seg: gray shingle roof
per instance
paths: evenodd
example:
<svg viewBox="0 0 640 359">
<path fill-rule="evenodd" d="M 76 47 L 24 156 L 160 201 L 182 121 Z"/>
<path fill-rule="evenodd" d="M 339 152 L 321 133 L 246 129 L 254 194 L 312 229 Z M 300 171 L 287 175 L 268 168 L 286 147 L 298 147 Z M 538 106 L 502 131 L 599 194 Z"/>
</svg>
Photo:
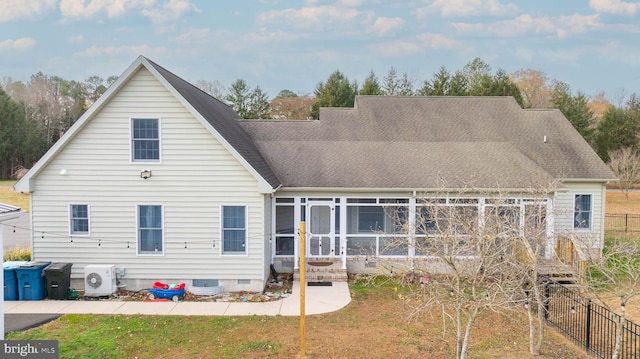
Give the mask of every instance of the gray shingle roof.
<svg viewBox="0 0 640 359">
<path fill-rule="evenodd" d="M 13 206 L 8 204 L 0 203 L 0 215 L 2 215 L 14 212 L 19 212 L 21 209 L 18 207 Z"/>
<path fill-rule="evenodd" d="M 607 167 L 560 112 L 556 110 L 522 110 L 512 97 L 399 97 L 357 96 L 354 108 L 321 108 L 320 121 L 241 121 L 242 126 L 250 135 L 285 187 L 401 188 L 412 189 L 443 188 L 527 188 L 556 180 L 609 180 L 615 177 Z"/>
<path fill-rule="evenodd" d="M 179 77 L 150 60 L 146 60 L 166 79 L 168 83 L 186 99 L 213 127 L 272 187 L 277 188 L 281 183 L 251 139 L 238 123 L 239 116 L 232 108 L 218 100 Z"/>
</svg>

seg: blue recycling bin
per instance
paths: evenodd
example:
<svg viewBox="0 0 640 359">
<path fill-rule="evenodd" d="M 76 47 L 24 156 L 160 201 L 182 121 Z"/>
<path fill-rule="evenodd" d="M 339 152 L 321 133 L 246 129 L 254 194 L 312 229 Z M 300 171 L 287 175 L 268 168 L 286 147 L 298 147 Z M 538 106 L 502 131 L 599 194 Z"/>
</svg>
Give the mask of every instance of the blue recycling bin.
<svg viewBox="0 0 640 359">
<path fill-rule="evenodd" d="M 18 292 L 19 300 L 41 300 L 45 298 L 46 280 L 44 270 L 52 262 L 38 261 L 31 261 L 18 266 L 15 270 L 18 283 Z"/>
<path fill-rule="evenodd" d="M 9 301 L 14 301 L 19 299 L 18 290 L 18 285 L 16 273 L 15 269 L 19 266 L 26 263 L 26 261 L 8 261 L 3 263 L 4 277 L 4 300 Z"/>
</svg>

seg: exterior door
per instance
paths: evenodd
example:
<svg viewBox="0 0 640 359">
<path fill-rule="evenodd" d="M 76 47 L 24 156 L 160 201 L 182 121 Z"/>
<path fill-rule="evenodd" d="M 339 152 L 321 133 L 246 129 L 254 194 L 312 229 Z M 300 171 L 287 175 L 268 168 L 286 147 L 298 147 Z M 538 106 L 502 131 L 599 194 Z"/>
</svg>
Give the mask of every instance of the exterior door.
<svg viewBox="0 0 640 359">
<path fill-rule="evenodd" d="M 335 244 L 332 239 L 335 238 L 335 204 L 332 202 L 309 202 L 307 205 L 307 216 L 308 220 L 307 231 L 307 256 L 312 257 L 327 257 L 336 255 L 337 250 L 334 248 Z"/>
</svg>

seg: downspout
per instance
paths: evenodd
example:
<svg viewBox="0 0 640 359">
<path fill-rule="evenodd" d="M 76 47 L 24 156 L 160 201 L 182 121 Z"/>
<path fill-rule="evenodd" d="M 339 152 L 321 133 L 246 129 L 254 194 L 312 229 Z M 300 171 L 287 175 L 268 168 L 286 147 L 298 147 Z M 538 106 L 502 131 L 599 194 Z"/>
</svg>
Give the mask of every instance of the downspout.
<svg viewBox="0 0 640 359">
<path fill-rule="evenodd" d="M 608 181 L 602 185 L 601 202 L 600 228 L 600 234 L 598 246 L 599 248 L 600 255 L 604 246 L 605 226 L 606 214 L 606 205 L 607 185 Z"/>
</svg>

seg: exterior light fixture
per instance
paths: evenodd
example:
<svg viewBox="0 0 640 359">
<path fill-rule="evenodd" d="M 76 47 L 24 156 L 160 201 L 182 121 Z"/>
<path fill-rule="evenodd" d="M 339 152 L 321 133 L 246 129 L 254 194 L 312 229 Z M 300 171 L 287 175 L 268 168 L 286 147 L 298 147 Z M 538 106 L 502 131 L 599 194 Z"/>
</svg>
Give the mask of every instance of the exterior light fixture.
<svg viewBox="0 0 640 359">
<path fill-rule="evenodd" d="M 150 178 L 152 174 L 151 171 L 152 170 L 142 170 L 140 173 L 140 177 L 146 180 L 146 179 Z"/>
</svg>

